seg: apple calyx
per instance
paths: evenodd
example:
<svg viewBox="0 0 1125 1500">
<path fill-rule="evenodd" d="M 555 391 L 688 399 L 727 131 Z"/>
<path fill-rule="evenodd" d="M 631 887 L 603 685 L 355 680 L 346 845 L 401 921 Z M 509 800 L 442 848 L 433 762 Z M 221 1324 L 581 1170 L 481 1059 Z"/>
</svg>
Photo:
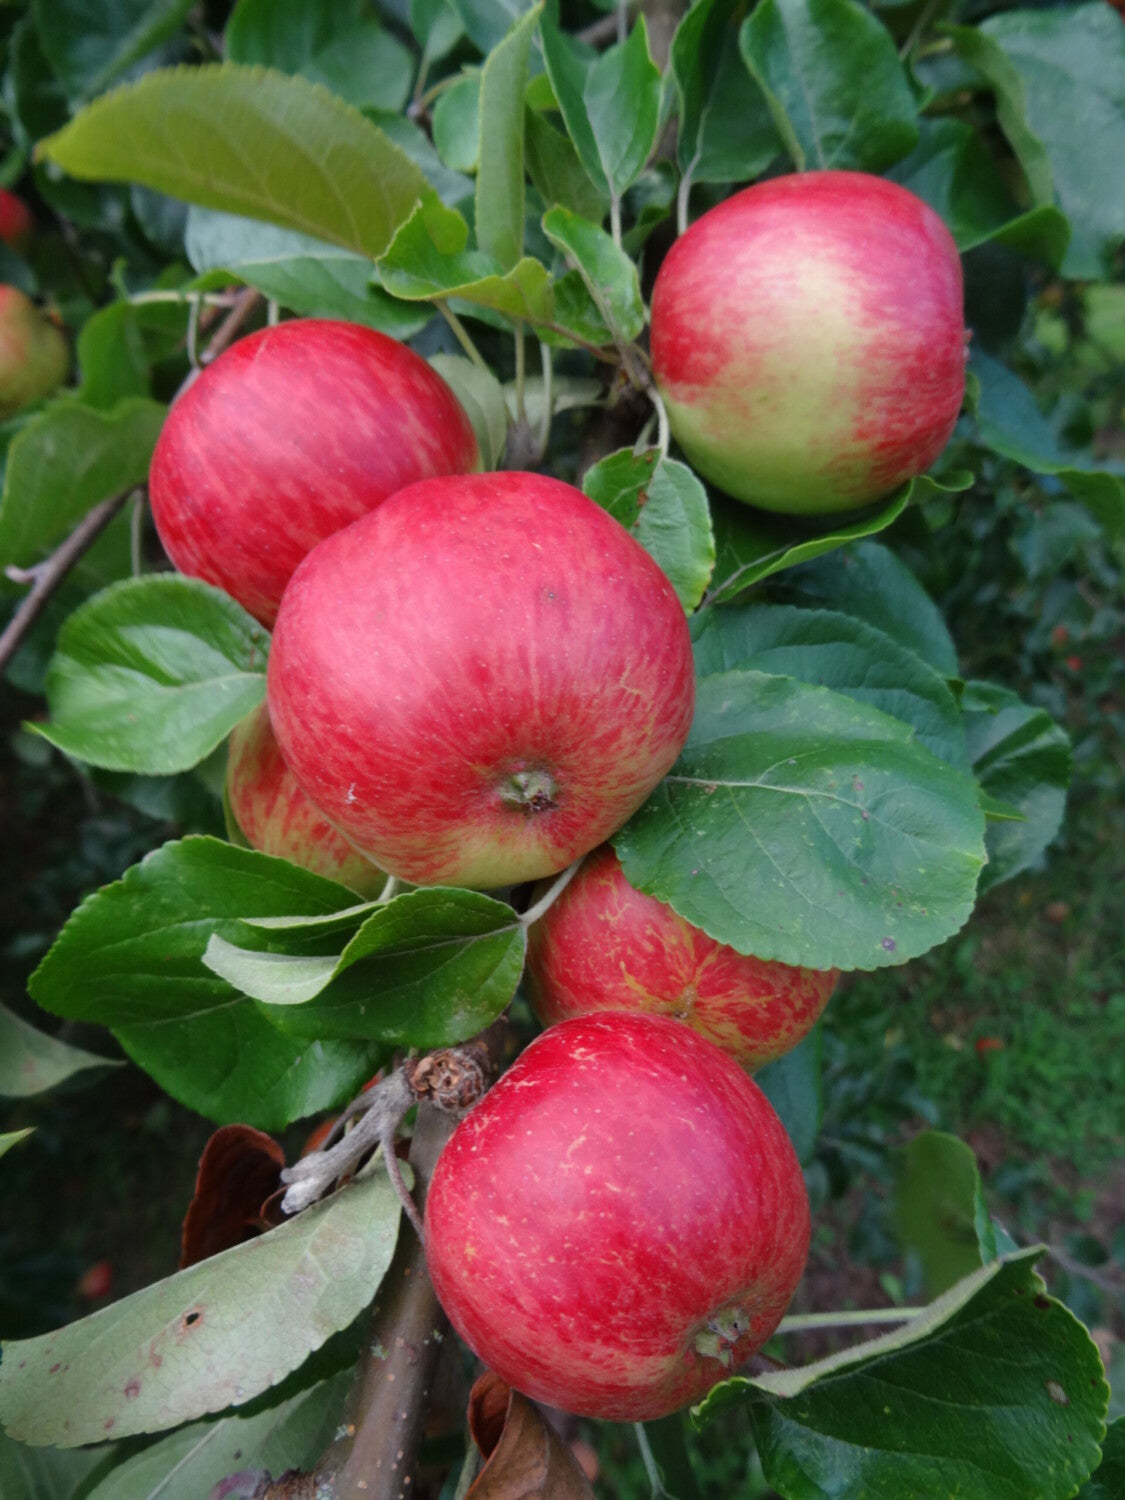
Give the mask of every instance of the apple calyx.
<svg viewBox="0 0 1125 1500">
<path fill-rule="evenodd" d="M 732 1349 L 750 1329 L 750 1318 L 745 1308 L 735 1303 L 722 1309 L 712 1316 L 696 1334 L 692 1344 L 701 1357 L 718 1359 L 728 1371 L 733 1365 Z"/>
<path fill-rule="evenodd" d="M 517 770 L 505 778 L 499 789 L 500 800 L 507 806 L 533 814 L 541 814 L 554 810 L 558 804 L 558 785 L 554 777 L 546 770 Z"/>
</svg>

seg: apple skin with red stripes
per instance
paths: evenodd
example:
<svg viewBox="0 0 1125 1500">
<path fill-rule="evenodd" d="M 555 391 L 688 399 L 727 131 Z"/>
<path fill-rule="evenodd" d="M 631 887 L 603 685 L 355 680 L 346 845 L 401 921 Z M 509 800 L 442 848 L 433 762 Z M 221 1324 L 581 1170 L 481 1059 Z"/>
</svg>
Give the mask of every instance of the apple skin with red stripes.
<svg viewBox="0 0 1125 1500">
<path fill-rule="evenodd" d="M 653 1420 L 699 1398 L 754 1354 L 775 1330 L 802 1275 L 809 1243 L 809 1209 L 801 1169 L 786 1132 L 764 1095 L 734 1061 L 689 1028 L 665 1017 L 603 1013 L 564 1022 L 542 1033 L 454 1130 L 437 1163 L 425 1207 L 425 1242 L 431 1279 L 455 1328 L 484 1363 L 525 1395 L 580 1415 L 620 1421 Z"/>
<path fill-rule="evenodd" d="M 386 883 L 386 874 L 355 850 L 313 805 L 286 764 L 272 730 L 265 702 L 236 726 L 230 737 L 225 788 L 227 805 L 239 833 L 251 847 L 269 855 L 284 858 L 316 874 L 336 881 L 368 899 L 379 895 Z"/>
<path fill-rule="evenodd" d="M 776 178 L 750 186 L 702 215 L 673 245 L 658 273 L 652 296 L 651 345 L 653 368 L 675 438 L 700 474 L 732 497 L 775 512 L 812 515 L 851 510 L 880 499 L 933 464 L 949 440 L 962 405 L 966 351 L 961 264 L 954 241 L 939 216 L 910 191 L 885 179 L 858 172 L 818 171 Z"/>
<path fill-rule="evenodd" d="M 839 972 L 814 970 L 740 954 L 686 921 L 668 905 L 631 887 L 613 850 L 607 846 L 591 854 L 565 890 L 530 929 L 525 986 L 534 1011 L 544 1025 L 603 1010 L 664 1014 L 687 1024 L 735 1058 L 745 1068 L 753 1070 L 793 1049 L 809 1032 L 828 1003 Z"/>
<path fill-rule="evenodd" d="M 171 560 L 180 571 L 224 589 L 264 625 L 272 626 L 283 589 L 298 564 L 320 540 L 372 511 L 396 490 L 425 477 L 473 471 L 481 464 L 470 420 L 446 383 L 413 350 L 370 328 L 332 320 L 306 319 L 282 323 L 239 340 L 201 373 L 173 405 L 156 445 L 150 473 L 150 495 L 156 528 Z"/>
<path fill-rule="evenodd" d="M 646 798 L 674 763 L 687 736 L 695 700 L 691 644 L 684 612 L 664 572 L 619 523 L 574 487 L 540 475 L 510 471 L 428 480 L 402 490 L 369 516 L 320 543 L 295 573 L 280 607 L 268 665 L 269 712 L 283 755 L 307 794 L 351 843 L 388 872 L 419 885 L 450 884 L 490 889 L 554 874 L 610 836 Z"/>
</svg>

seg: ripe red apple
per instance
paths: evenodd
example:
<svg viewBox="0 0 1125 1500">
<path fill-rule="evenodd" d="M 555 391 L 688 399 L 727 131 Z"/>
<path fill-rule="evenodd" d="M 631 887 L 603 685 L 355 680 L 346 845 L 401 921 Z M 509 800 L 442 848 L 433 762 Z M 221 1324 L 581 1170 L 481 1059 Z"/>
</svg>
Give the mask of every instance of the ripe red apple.
<svg viewBox="0 0 1125 1500">
<path fill-rule="evenodd" d="M 415 352 L 372 329 L 342 322 L 309 319 L 283 323 L 240 340 L 206 369 L 173 406 L 156 445 L 150 476 L 150 494 L 156 526 L 169 557 L 182 572 L 222 587 L 265 625 L 272 624 L 282 592 L 295 567 L 320 540 L 374 509 L 396 490 L 425 477 L 470 471 L 480 466 L 479 452 L 469 420 L 446 383 Z"/>
<path fill-rule="evenodd" d="M 542 1033 L 457 1127 L 438 1160 L 425 1207 L 425 1244 L 433 1284 L 456 1329 L 481 1359 L 507 1382 L 534 1398 L 578 1414 L 613 1420 L 651 1420 L 698 1398 L 756 1351 L 776 1329 L 802 1273 L 809 1243 L 809 1209 L 800 1167 L 786 1132 L 765 1097 L 735 1062 L 690 1029 L 665 1017 L 605 1013 L 566 1021 Z"/>
<path fill-rule="evenodd" d="M 386 884 L 386 874 L 353 848 L 310 801 L 285 763 L 270 724 L 267 706 L 263 703 L 237 726 L 230 737 L 226 783 L 227 806 L 238 829 L 253 849 L 289 860 L 317 874 L 337 881 L 365 897 L 376 897 Z"/>
<path fill-rule="evenodd" d="M 666 904 L 631 887 L 611 847 L 593 853 L 557 900 L 530 930 L 525 986 L 536 1014 L 545 1025 L 597 1011 L 642 1011 L 683 1021 L 752 1070 L 792 1049 L 811 1029 L 827 1003 L 838 977 L 837 971 L 817 971 L 739 954 L 688 923 Z"/>
<path fill-rule="evenodd" d="M 12 285 L 0 285 L 0 420 L 5 419 L 49 394 L 65 379 L 69 365 L 69 354 L 66 341 L 60 329 L 42 314 L 22 291 Z"/>
<path fill-rule="evenodd" d="M 690 637 L 682 608 L 663 571 L 618 522 L 571 485 L 531 473 L 507 472 L 427 480 L 399 492 L 369 516 L 322 542 L 296 571 L 281 604 L 270 654 L 268 689 L 271 720 L 286 760 L 311 799 L 349 840 L 383 868 L 414 883 L 496 887 L 555 873 L 608 837 L 641 803 L 672 766 L 688 733 L 694 700 Z"/>
<path fill-rule="evenodd" d="M 32 216 L 26 204 L 15 194 L 5 189 L 0 189 L 0 241 L 18 251 L 23 249 L 29 241 L 33 226 Z"/>
<path fill-rule="evenodd" d="M 822 171 L 782 177 L 751 186 L 708 211 L 674 244 L 657 275 L 652 298 L 651 347 L 654 372 L 667 409 L 671 430 L 698 471 L 726 493 L 771 511 L 815 514 L 849 509 L 870 503 L 930 466 L 949 440 L 963 400 L 965 351 L 961 265 L 954 241 L 938 215 L 908 190 L 884 179 L 857 172 Z"/>
</svg>

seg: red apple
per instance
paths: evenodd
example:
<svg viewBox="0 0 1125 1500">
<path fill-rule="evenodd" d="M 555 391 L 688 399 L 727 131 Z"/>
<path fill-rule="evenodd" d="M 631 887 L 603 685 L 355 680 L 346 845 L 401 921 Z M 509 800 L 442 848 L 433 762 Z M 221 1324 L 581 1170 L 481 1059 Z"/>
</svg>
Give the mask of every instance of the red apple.
<svg viewBox="0 0 1125 1500">
<path fill-rule="evenodd" d="M 792 1049 L 811 1029 L 827 1003 L 838 977 L 837 971 L 816 971 L 743 955 L 713 939 L 678 915 L 671 907 L 631 887 L 612 849 L 606 847 L 592 854 L 562 894 L 530 930 L 525 986 L 536 1014 L 545 1025 L 597 1011 L 642 1011 L 682 1020 L 752 1070 Z"/>
<path fill-rule="evenodd" d="M 378 865 L 413 883 L 497 887 L 555 873 L 608 837 L 639 806 L 673 764 L 688 733 L 694 700 L 690 637 L 682 607 L 662 570 L 621 525 L 579 491 L 559 481 L 528 473 L 508 472 L 424 481 L 401 491 L 369 516 L 322 542 L 296 571 L 282 601 L 270 654 L 268 689 L 271 720 L 285 759 L 312 800 L 344 835 Z"/>
<path fill-rule="evenodd" d="M 814 514 L 850 509 L 872 502 L 930 466 L 947 443 L 959 413 L 964 389 L 965 342 L 961 267 L 955 243 L 938 215 L 904 187 L 864 173 L 825 171 L 782 177 L 751 186 L 707 212 L 674 244 L 657 275 L 652 298 L 651 347 L 654 372 L 668 412 L 671 431 L 701 474 L 730 495 L 771 511 Z"/>
<path fill-rule="evenodd" d="M 440 1300 L 458 1332 L 489 1367 L 528 1396 L 578 1414 L 614 1420 L 651 1420 L 698 1398 L 761 1347 L 779 1323 L 803 1270 L 809 1242 L 809 1210 L 801 1171 L 789 1137 L 763 1094 L 734 1061 L 687 1027 L 663 1017 L 605 1013 L 564 1022 L 542 1033 L 458 1126 L 438 1160 L 426 1202 L 425 1240 L 430 1273 Z"/>
<path fill-rule="evenodd" d="M 157 530 L 172 562 L 183 572 L 223 588 L 264 624 L 272 625 L 283 589 L 298 562 L 322 539 L 374 509 L 398 489 L 422 478 L 478 469 L 480 461 L 472 426 L 451 390 L 421 358 L 405 346 L 367 327 L 326 320 L 297 320 L 266 329 L 239 341 L 207 368 L 174 405 L 158 440 L 151 467 L 150 494 Z"/>
<path fill-rule="evenodd" d="M 227 805 L 238 829 L 251 847 L 267 854 L 285 858 L 313 872 L 343 884 L 365 898 L 377 896 L 386 884 L 387 875 L 354 849 L 308 799 L 284 761 L 270 724 L 268 710 L 264 702 L 235 728 L 230 738 L 226 784 Z"/>
<path fill-rule="evenodd" d="M 22 291 L 12 285 L 0 285 L 0 420 L 5 419 L 49 394 L 65 379 L 69 365 L 69 355 L 66 341 L 60 329 L 42 314 Z"/>
<path fill-rule="evenodd" d="M 18 251 L 26 246 L 31 236 L 33 221 L 30 211 L 24 202 L 15 194 L 5 189 L 0 189 L 0 241 Z"/>
</svg>

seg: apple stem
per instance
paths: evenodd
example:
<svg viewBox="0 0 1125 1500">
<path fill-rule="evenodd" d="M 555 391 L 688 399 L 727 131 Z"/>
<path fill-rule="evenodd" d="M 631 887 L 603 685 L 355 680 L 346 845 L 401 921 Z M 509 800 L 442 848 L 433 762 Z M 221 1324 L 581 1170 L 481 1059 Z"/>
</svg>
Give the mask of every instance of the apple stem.
<svg viewBox="0 0 1125 1500">
<path fill-rule="evenodd" d="M 650 1500 L 676 1500 L 664 1483 L 643 1422 L 634 1422 L 633 1427 L 637 1443 L 651 1489 Z"/>
<path fill-rule="evenodd" d="M 582 863 L 581 857 L 564 870 L 552 883 L 542 897 L 524 912 L 519 919 L 521 925 L 528 928 L 541 918 L 562 893 L 573 878 Z"/>
<path fill-rule="evenodd" d="M 610 214 L 611 236 L 615 245 L 620 249 L 622 248 L 621 204 L 619 196 L 615 193 L 611 193 L 610 204 Z"/>
<path fill-rule="evenodd" d="M 514 331 L 515 359 L 515 399 L 517 420 L 522 424 L 526 424 L 525 390 L 526 368 L 525 332 L 523 322 L 517 320 Z"/>
<path fill-rule="evenodd" d="M 657 437 L 657 446 L 661 460 L 666 459 L 670 442 L 670 428 L 666 409 L 660 394 L 653 383 L 648 388 L 646 393 L 655 408 L 658 428 Z"/>
<path fill-rule="evenodd" d="M 554 393 L 553 388 L 553 361 L 550 347 L 539 340 L 543 375 L 543 414 L 541 428 L 536 444 L 535 463 L 541 463 L 545 457 L 549 443 L 553 412 Z"/>
<path fill-rule="evenodd" d="M 888 1323 L 908 1322 L 926 1310 L 922 1307 L 891 1308 L 796 1315 L 784 1318 L 775 1331 L 775 1335 L 798 1332 L 836 1329 Z"/>
<path fill-rule="evenodd" d="M 378 906 L 387 904 L 396 896 L 399 885 L 398 877 L 390 874 L 374 904 Z"/>
<path fill-rule="evenodd" d="M 478 368 L 491 372 L 490 369 L 461 320 L 443 301 L 436 301 L 434 305 L 445 319 L 458 342 L 469 358 Z"/>
<path fill-rule="evenodd" d="M 691 166 L 685 172 L 680 181 L 677 193 L 676 215 L 677 235 L 682 235 L 689 226 L 689 201 L 692 184 Z"/>
</svg>

